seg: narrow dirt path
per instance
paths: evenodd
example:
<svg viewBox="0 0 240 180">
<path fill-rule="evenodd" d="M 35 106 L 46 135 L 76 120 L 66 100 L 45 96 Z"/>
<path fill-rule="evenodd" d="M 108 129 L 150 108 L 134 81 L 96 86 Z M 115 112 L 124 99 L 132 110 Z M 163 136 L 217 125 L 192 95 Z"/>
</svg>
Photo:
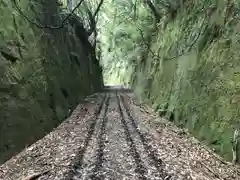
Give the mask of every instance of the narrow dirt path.
<svg viewBox="0 0 240 180">
<path fill-rule="evenodd" d="M 5 180 L 26 179 L 26 176 L 34 172 L 48 171 L 37 179 L 44 180 L 50 179 L 74 180 L 135 180 L 206 180 L 240 180 L 240 170 L 239 168 L 221 160 L 204 148 L 198 143 L 194 143 L 189 135 L 183 135 L 179 129 L 172 124 L 162 119 L 158 118 L 151 112 L 145 110 L 137 105 L 133 94 L 118 90 L 110 90 L 104 93 L 101 93 L 89 98 L 86 103 L 78 106 L 71 116 L 51 133 L 24 150 L 19 154 L 8 161 L 0 167 L 0 179 Z"/>
</svg>

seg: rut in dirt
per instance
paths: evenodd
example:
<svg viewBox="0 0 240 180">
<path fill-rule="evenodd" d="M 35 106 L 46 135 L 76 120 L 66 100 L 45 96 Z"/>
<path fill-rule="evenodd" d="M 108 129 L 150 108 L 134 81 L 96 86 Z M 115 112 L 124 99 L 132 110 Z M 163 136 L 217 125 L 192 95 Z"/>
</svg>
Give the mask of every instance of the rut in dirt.
<svg viewBox="0 0 240 180">
<path fill-rule="evenodd" d="M 106 124 L 108 119 L 106 117 L 107 110 L 109 105 L 109 96 L 106 102 L 106 106 L 104 110 L 103 120 L 102 121 L 100 129 L 100 133 L 97 138 L 98 146 L 96 154 L 96 159 L 94 165 L 93 173 L 90 178 L 93 179 L 102 179 L 104 178 L 100 173 L 100 177 L 99 175 L 98 177 L 99 173 L 97 172 L 102 171 L 102 170 L 104 158 L 105 141 L 106 131 Z M 96 172 L 98 173 L 95 173 Z"/>
<path fill-rule="evenodd" d="M 123 114 L 123 110 L 121 106 L 119 97 L 116 95 L 117 96 L 119 109 L 121 116 L 121 122 L 122 122 L 125 133 L 126 139 L 127 142 L 130 147 L 131 154 L 134 159 L 135 162 L 137 166 L 135 170 L 135 171 L 137 174 L 139 179 L 145 180 L 146 178 L 145 176 L 147 167 L 144 167 L 142 160 L 139 153 L 138 152 L 135 144 L 131 136 L 130 132 L 128 128 L 128 126 Z"/>
<path fill-rule="evenodd" d="M 82 167 L 82 162 L 86 151 L 88 147 L 94 133 L 95 127 L 98 120 L 99 122 L 101 112 L 104 111 L 104 117 L 105 117 L 109 102 L 109 97 L 106 93 L 98 109 L 95 113 L 93 118 L 90 121 L 88 127 L 88 134 L 85 140 L 82 148 L 80 148 L 79 153 L 77 157 L 78 157 L 75 161 L 74 168 L 71 173 L 70 172 L 67 178 L 68 179 L 70 180 L 75 179 L 81 179 L 81 176 L 82 174 L 78 172 L 81 171 Z M 103 153 L 103 151 L 102 153 L 104 147 L 103 142 L 103 138 L 102 140 L 103 132 L 99 138 L 100 140 L 99 146 L 98 157 L 96 164 L 96 170 L 99 170 L 101 166 L 103 159 L 102 160 Z M 106 124 L 105 119 L 104 121 L 102 124 L 102 129 L 100 130 L 104 131 L 104 125 Z M 104 119 L 106 118 L 102 118 Z"/>
<path fill-rule="evenodd" d="M 143 134 L 140 130 L 136 122 L 130 112 L 130 107 L 129 107 L 127 102 L 122 94 L 120 94 L 118 98 L 120 98 L 119 102 L 119 108 L 121 109 L 120 102 L 121 102 L 126 113 L 127 117 L 126 119 L 128 119 L 135 132 L 136 132 L 139 138 L 140 139 L 145 151 L 146 152 L 151 164 L 153 164 L 158 171 L 159 175 L 164 179 L 172 177 L 164 171 L 164 166 L 163 161 L 159 158 L 158 157 L 155 152 L 156 152 L 152 147 L 150 144 L 152 144 L 147 140 L 151 138 L 147 133 Z M 122 115 L 122 116 L 124 120 L 124 116 Z M 122 113 L 121 111 L 121 115 Z"/>
<path fill-rule="evenodd" d="M 121 174 L 129 174 L 127 171 L 131 169 L 133 173 L 131 175 L 125 175 L 125 179 L 138 179 L 142 180 L 155 179 L 168 179 L 172 176 L 169 175 L 163 170 L 164 166 L 162 160 L 158 158 L 148 141 L 146 135 L 141 132 L 136 122 L 130 112 L 130 108 L 122 93 L 117 91 L 111 91 L 106 93 L 98 109 L 95 113 L 95 117 L 89 121 L 87 138 L 85 139 L 83 147 L 79 151 L 74 168 L 68 179 L 76 179 L 74 180 L 87 179 L 99 180 L 108 179 L 119 179 L 121 176 L 116 174 L 118 170 Z M 114 142 L 108 143 L 107 139 L 115 133 L 106 128 L 109 126 L 117 126 L 119 128 L 115 131 L 122 130 L 121 136 L 115 136 Z M 124 152 L 127 157 L 121 157 L 123 158 L 120 163 L 118 162 L 116 157 L 121 156 L 120 151 Z M 115 149 L 113 153 L 110 151 L 114 149 L 114 144 L 118 144 L 121 149 Z M 112 113 L 118 113 L 118 117 L 115 121 L 113 118 Z M 124 169 L 120 167 L 111 167 L 115 164 L 119 164 L 117 166 L 124 166 L 129 167 Z M 128 163 L 124 161 L 124 158 L 131 159 Z M 114 169 L 110 172 L 110 168 Z"/>
</svg>

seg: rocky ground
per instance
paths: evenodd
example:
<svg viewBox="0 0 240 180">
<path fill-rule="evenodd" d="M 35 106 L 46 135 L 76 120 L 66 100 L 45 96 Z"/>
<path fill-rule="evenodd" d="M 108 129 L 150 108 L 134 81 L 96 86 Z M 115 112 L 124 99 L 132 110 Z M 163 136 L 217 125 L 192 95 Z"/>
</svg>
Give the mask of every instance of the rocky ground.
<svg viewBox="0 0 240 180">
<path fill-rule="evenodd" d="M 138 105 L 134 97 L 133 93 L 114 90 L 108 90 L 107 92 L 96 94 L 87 98 L 85 102 L 79 105 L 70 117 L 49 134 L 34 144 L 26 148 L 16 156 L 12 158 L 0 167 L 0 179 L 5 180 L 25 180 L 30 179 L 49 180 L 85 180 L 89 179 L 98 180 L 104 179 L 115 180 L 135 180 L 133 179 L 154 180 L 240 180 L 240 168 L 224 161 L 202 145 L 195 139 L 169 122 L 156 116 L 151 109 L 146 106 Z"/>
</svg>

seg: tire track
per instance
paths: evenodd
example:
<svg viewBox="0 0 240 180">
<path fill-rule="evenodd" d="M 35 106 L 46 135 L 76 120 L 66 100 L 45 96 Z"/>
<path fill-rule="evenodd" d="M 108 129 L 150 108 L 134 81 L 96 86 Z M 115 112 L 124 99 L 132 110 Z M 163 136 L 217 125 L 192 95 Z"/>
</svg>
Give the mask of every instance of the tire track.
<svg viewBox="0 0 240 180">
<path fill-rule="evenodd" d="M 126 140 L 123 126 L 121 122 L 121 116 L 119 110 L 116 92 L 112 92 L 112 96 L 107 114 L 108 121 L 106 127 L 106 146 L 104 150 L 104 161 L 103 165 L 104 171 L 104 179 L 109 180 L 133 180 L 138 179 L 135 172 L 135 166 L 136 168 L 135 162 L 130 153 L 129 148 L 129 147 Z"/>
<path fill-rule="evenodd" d="M 97 156 L 94 164 L 95 166 L 92 172 L 94 173 L 90 176 L 90 179 L 99 180 L 104 179 L 104 177 L 101 173 L 103 166 L 104 157 L 104 153 L 106 137 L 106 126 L 108 119 L 106 117 L 107 112 L 109 105 L 110 98 L 108 98 L 106 102 L 106 107 L 104 111 L 103 118 L 101 125 L 100 132 L 97 138 L 98 144 L 98 148 L 96 153 L 96 157 Z"/>
<path fill-rule="evenodd" d="M 123 110 L 121 106 L 121 102 L 119 97 L 116 92 L 117 99 L 118 101 L 118 105 L 121 117 L 121 122 L 122 122 L 125 134 L 125 138 L 130 148 L 130 151 L 133 158 L 135 162 L 136 166 L 136 167 L 135 171 L 138 176 L 139 179 L 143 180 L 147 180 L 146 176 L 145 175 L 147 171 L 146 166 L 145 168 L 144 164 L 141 159 L 140 155 L 137 150 L 136 146 L 131 136 L 130 132 L 128 128 L 127 123 L 124 117 Z"/>
<path fill-rule="evenodd" d="M 86 152 L 87 148 L 89 145 L 90 140 L 91 140 L 96 126 L 97 120 L 98 120 L 102 110 L 105 103 L 105 102 L 109 100 L 108 94 L 106 94 L 103 99 L 99 107 L 95 113 L 94 112 L 94 117 L 91 119 L 87 129 L 87 136 L 85 140 L 84 141 L 83 146 L 79 151 L 78 155 L 76 157 L 75 162 L 73 168 L 73 172 L 69 173 L 69 176 L 66 178 L 70 180 L 75 179 L 76 174 L 78 178 L 81 178 L 81 174 L 79 174 L 79 172 L 82 168 L 82 164 L 85 152 Z M 106 111 L 107 107 L 106 107 L 104 112 Z"/>
<path fill-rule="evenodd" d="M 151 162 L 155 167 L 158 171 L 159 175 L 164 179 L 168 179 L 172 177 L 165 172 L 164 171 L 164 165 L 162 160 L 156 155 L 155 151 L 150 144 L 148 138 L 144 137 L 143 133 L 140 131 L 133 117 L 130 112 L 130 109 L 128 105 L 124 99 L 122 95 L 120 95 L 120 98 L 122 102 L 123 106 L 132 126 L 134 129 L 134 130 L 138 135 L 141 141 L 149 159 L 151 160 Z"/>
</svg>

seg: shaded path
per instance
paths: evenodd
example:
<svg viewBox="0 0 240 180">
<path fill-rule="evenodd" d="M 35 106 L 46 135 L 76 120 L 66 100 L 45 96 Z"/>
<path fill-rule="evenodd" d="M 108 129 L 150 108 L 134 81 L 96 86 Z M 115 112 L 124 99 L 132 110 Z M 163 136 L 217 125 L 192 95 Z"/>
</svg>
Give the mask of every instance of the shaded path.
<svg viewBox="0 0 240 180">
<path fill-rule="evenodd" d="M 137 105 L 131 91 L 124 91 L 117 89 L 112 90 L 108 89 L 107 91 L 88 98 L 87 103 L 78 106 L 71 116 L 51 133 L 28 148 L 27 148 L 0 167 L 0 180 L 6 180 L 21 179 L 34 172 L 46 172 L 39 177 L 40 180 L 138 180 L 240 180 L 240 169 L 216 158 L 198 144 L 194 143 L 187 135 L 180 134 L 181 130 L 165 120 L 156 117 L 154 113 L 145 111 Z"/>
<path fill-rule="evenodd" d="M 99 116 L 93 121 L 96 124 L 94 132 L 91 127 L 91 141 L 88 146 L 83 148 L 86 151 L 82 157 L 82 150 L 81 150 L 79 162 L 75 167 L 73 174 L 72 179 L 92 179 L 96 180 L 107 179 L 138 179 L 142 180 L 153 179 L 168 179 L 172 176 L 169 175 L 163 170 L 164 166 L 160 158 L 158 158 L 142 133 L 141 133 L 129 111 L 129 107 L 123 97 L 125 95 L 118 92 L 109 92 L 105 101 L 104 106 L 100 106 Z M 113 127 L 116 126 L 115 130 L 111 131 L 108 127 Z M 121 136 L 116 136 L 115 132 L 120 132 Z M 126 157 L 130 161 L 126 162 Z M 88 137 L 87 142 L 90 141 Z M 119 162 L 122 157 L 122 160 Z M 131 172 L 131 175 L 128 173 Z"/>
</svg>

